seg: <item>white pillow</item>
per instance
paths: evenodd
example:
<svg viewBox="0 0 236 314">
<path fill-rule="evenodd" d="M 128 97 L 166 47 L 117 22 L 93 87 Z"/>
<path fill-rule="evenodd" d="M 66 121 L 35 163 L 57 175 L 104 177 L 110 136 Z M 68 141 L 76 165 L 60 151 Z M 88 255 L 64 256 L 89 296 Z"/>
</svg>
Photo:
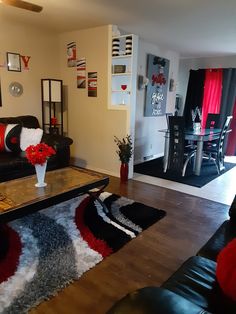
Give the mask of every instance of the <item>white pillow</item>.
<svg viewBox="0 0 236 314">
<path fill-rule="evenodd" d="M 28 128 L 22 127 L 20 138 L 20 147 L 22 151 L 25 151 L 27 147 L 31 145 L 35 145 L 39 144 L 42 138 L 43 132 L 43 130 L 39 128 L 35 129 L 36 128 Z"/>
</svg>

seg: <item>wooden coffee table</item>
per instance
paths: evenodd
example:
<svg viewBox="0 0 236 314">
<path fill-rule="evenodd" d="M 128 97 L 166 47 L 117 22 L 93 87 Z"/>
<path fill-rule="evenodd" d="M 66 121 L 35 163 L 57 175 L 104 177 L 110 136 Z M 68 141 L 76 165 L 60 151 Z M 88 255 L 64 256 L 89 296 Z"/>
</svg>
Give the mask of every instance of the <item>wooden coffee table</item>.
<svg viewBox="0 0 236 314">
<path fill-rule="evenodd" d="M 36 179 L 36 175 L 34 175 L 5 182 L 0 183 L 0 261 L 7 254 L 9 242 L 8 235 L 4 227 L 4 223 L 48 207 L 70 199 L 90 191 L 92 189 L 99 188 L 98 192 L 91 194 L 96 198 L 98 193 L 104 189 L 108 185 L 109 181 L 108 177 L 94 172 L 74 167 L 69 167 L 47 172 L 45 180 L 47 187 L 35 187 Z"/>
<path fill-rule="evenodd" d="M 67 167 L 64 168 L 47 172 L 45 180 L 48 186 L 39 188 L 35 187 L 36 179 L 36 175 L 21 178 L 5 182 L 0 183 L 0 224 L 23 216 L 47 207 L 54 205 L 85 193 L 94 188 L 99 188 L 99 190 L 103 190 L 108 185 L 109 181 L 108 177 L 98 173 L 74 167 Z"/>
</svg>

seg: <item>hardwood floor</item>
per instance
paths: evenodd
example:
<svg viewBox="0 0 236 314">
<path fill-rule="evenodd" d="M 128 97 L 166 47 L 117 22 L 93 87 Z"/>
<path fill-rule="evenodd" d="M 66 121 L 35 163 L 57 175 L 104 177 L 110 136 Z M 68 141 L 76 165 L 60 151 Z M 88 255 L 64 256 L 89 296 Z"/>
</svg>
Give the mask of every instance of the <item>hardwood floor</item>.
<svg viewBox="0 0 236 314">
<path fill-rule="evenodd" d="M 229 206 L 164 188 L 136 181 L 131 180 L 126 184 L 120 184 L 119 179 L 111 177 L 107 191 L 123 195 L 135 200 L 157 208 L 164 209 L 167 213 L 166 217 L 143 232 L 117 252 L 111 255 L 85 274 L 77 281 L 71 284 L 57 295 L 48 301 L 44 302 L 30 312 L 36 314 L 64 313 L 69 314 L 103 314 L 119 299 L 129 292 L 142 287 L 150 285 L 160 286 L 181 264 L 185 260 L 196 253 L 217 228 L 228 216 L 227 214 Z"/>
</svg>

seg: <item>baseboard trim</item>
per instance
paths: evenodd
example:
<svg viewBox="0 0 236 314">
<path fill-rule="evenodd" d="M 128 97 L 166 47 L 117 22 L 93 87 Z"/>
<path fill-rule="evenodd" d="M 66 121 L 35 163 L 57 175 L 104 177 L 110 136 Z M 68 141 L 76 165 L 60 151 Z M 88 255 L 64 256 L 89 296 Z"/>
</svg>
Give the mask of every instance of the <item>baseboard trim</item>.
<svg viewBox="0 0 236 314">
<path fill-rule="evenodd" d="M 164 154 L 165 153 L 161 153 L 152 155 L 151 154 L 152 158 L 143 157 L 139 159 L 134 161 L 134 165 L 136 165 L 142 163 L 146 161 L 149 161 L 163 156 Z"/>
<path fill-rule="evenodd" d="M 95 167 L 88 164 L 84 165 L 81 165 L 81 163 L 79 159 L 75 158 L 71 158 L 71 160 L 70 164 L 75 166 L 81 167 L 85 169 L 90 170 L 101 173 L 116 177 L 119 177 L 120 176 L 119 172 L 108 171 L 110 170 Z"/>
</svg>

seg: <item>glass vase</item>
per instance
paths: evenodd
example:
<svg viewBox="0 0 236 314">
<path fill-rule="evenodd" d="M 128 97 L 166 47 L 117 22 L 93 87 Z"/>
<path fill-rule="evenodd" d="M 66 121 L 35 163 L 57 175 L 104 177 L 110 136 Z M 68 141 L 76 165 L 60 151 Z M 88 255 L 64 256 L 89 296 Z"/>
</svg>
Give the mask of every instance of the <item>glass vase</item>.
<svg viewBox="0 0 236 314">
<path fill-rule="evenodd" d="M 38 182 L 34 185 L 37 187 L 44 187 L 48 184 L 44 182 L 46 170 L 47 164 L 47 160 L 45 163 L 41 165 L 42 164 L 35 164 L 36 175 L 37 179 Z"/>
<path fill-rule="evenodd" d="M 128 169 L 129 171 L 128 163 L 121 163 L 120 170 L 120 178 L 121 182 L 127 182 L 128 180 Z"/>
</svg>

